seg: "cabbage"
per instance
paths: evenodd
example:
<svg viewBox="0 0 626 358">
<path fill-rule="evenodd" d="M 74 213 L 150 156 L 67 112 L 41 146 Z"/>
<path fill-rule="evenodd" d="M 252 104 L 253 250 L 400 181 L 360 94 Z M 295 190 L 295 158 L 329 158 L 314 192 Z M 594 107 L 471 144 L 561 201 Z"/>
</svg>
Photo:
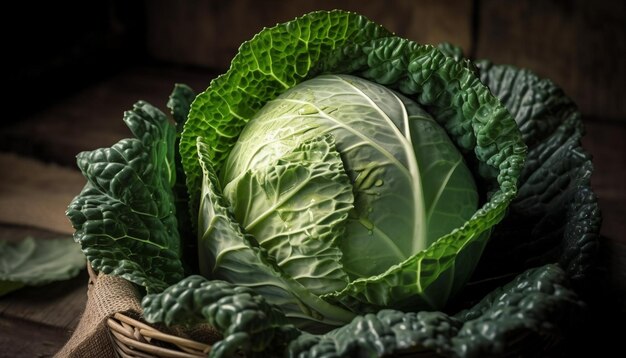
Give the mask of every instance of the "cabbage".
<svg viewBox="0 0 626 358">
<path fill-rule="evenodd" d="M 231 211 L 244 232 L 252 236 L 276 263 L 279 269 L 316 295 L 330 294 L 345 289 L 350 281 L 383 273 L 392 266 L 407 260 L 470 219 L 477 207 L 477 194 L 473 178 L 461 155 L 443 129 L 415 102 L 384 87 L 356 77 L 341 75 L 324 75 L 301 83 L 266 104 L 245 127 L 222 168 L 222 186 Z M 201 262 L 201 269 L 210 267 L 210 262 Z M 201 240 L 215 240 L 206 234 Z M 434 309 L 441 303 L 429 302 Z"/>
<path fill-rule="evenodd" d="M 479 260 L 493 226 L 504 216 L 507 206 L 516 194 L 516 182 L 522 166 L 526 148 L 512 116 L 478 79 L 471 64 L 447 56 L 438 49 L 393 36 L 360 15 L 337 11 L 313 13 L 259 33 L 249 42 L 243 44 L 229 71 L 212 82 L 209 88 L 194 99 L 181 139 L 180 152 L 187 179 L 192 213 L 197 212 L 199 270 L 206 278 L 223 280 L 253 289 L 282 309 L 289 321 L 301 328 L 317 331 L 348 323 L 355 315 L 387 308 L 418 310 L 440 308 L 463 287 Z"/>
<path fill-rule="evenodd" d="M 246 125 L 222 169 L 222 184 L 236 220 L 275 258 L 281 268 L 308 288 L 321 295 L 345 288 L 349 280 L 383 273 L 390 267 L 425 249 L 442 236 L 463 225 L 476 212 L 478 196 L 473 178 L 461 155 L 443 129 L 415 102 L 387 88 L 353 76 L 339 75 L 323 75 L 297 85 L 265 105 Z"/>
<path fill-rule="evenodd" d="M 168 103 L 176 124 L 156 108 L 140 100 L 124 119 L 134 135 L 113 146 L 79 154 L 78 163 L 88 182 L 66 212 L 76 229 L 75 238 L 95 270 L 122 277 L 145 288 L 144 319 L 171 324 L 209 323 L 225 335 L 213 348 L 211 356 L 334 356 L 383 355 L 430 350 L 449 356 L 501 355 L 531 349 L 524 336 L 554 342 L 579 314 L 583 305 L 567 282 L 579 284 L 587 278 L 597 244 L 600 219 L 596 198 L 590 188 L 591 160 L 580 146 L 582 127 L 577 107 L 554 84 L 527 71 L 485 62 L 470 63 L 453 45 L 425 46 L 397 37 L 360 15 L 341 11 L 316 12 L 263 31 L 242 45 L 229 70 L 197 96 L 185 85 L 177 85 Z M 459 295 L 477 267 L 472 283 Z M 504 286 L 503 278 L 517 277 Z"/>
</svg>

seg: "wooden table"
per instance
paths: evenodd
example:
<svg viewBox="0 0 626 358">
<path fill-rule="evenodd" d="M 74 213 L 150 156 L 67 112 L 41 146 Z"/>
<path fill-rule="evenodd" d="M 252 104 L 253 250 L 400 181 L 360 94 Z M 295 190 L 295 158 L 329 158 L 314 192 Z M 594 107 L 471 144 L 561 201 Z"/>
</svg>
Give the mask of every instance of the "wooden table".
<svg viewBox="0 0 626 358">
<path fill-rule="evenodd" d="M 34 178 L 56 178 L 57 183 L 49 182 L 55 188 L 51 190 L 39 181 L 12 179 L 17 182 L 10 187 L 0 186 L 0 196 L 16 195 L 16 211 L 32 208 L 45 208 L 46 219 L 16 217 L 14 211 L 0 211 L 0 238 L 20 239 L 28 235 L 43 237 L 70 236 L 71 229 L 63 214 L 68 201 L 80 191 L 83 182 L 80 174 L 74 167 L 74 155 L 81 151 L 110 145 L 130 134 L 121 120 L 123 110 L 129 109 L 136 100 L 143 99 L 165 110 L 165 103 L 174 82 L 186 83 L 199 90 L 207 86 L 214 73 L 206 71 L 164 67 L 142 67 L 126 71 L 97 85 L 85 89 L 26 120 L 0 129 L 0 159 L 11 162 L 10 167 L 2 167 L 2 172 L 25 170 Z M 83 272 L 77 277 L 69 281 L 42 287 L 24 289 L 0 298 L 0 357 L 45 357 L 53 355 L 66 341 L 77 324 L 86 301 L 87 274 Z M 586 123 L 587 135 L 584 140 L 584 147 L 594 155 L 595 170 L 592 182 L 604 215 L 603 234 L 606 238 L 599 257 L 610 269 L 608 277 L 611 293 L 626 298 L 626 182 L 626 121 L 611 121 L 595 118 Z M 623 302 L 616 310 L 626 311 L 626 307 Z M 10 151 L 17 155 L 6 155 Z"/>
</svg>

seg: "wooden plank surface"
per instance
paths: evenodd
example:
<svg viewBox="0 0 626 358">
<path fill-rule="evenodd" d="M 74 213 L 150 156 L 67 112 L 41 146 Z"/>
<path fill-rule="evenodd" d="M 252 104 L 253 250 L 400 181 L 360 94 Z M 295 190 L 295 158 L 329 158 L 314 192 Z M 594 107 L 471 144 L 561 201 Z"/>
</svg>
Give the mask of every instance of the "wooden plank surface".
<svg viewBox="0 0 626 358">
<path fill-rule="evenodd" d="M 78 170 L 67 168 L 54 164 L 49 164 L 33 159 L 18 156 L 14 154 L 0 153 L 0 167 L 9 169 L 0 178 L 0 223 L 20 225 L 28 227 L 45 229 L 70 236 L 74 231 L 65 215 L 63 208 L 79 193 L 86 181 Z"/>
<path fill-rule="evenodd" d="M 13 154 L 0 153 L 0 167 L 7 169 L 0 178 L 0 239 L 18 241 L 30 236 L 42 239 L 65 237 L 70 240 L 73 230 L 64 213 L 68 203 L 80 190 L 84 184 L 83 176 L 75 169 L 66 168 Z M 87 274 L 84 270 L 78 277 L 65 281 L 37 287 L 27 287 L 11 293 L 0 298 L 0 343 L 2 347 L 8 342 L 16 342 L 7 350 L 0 351 L 0 356 L 12 357 L 49 356 L 60 348 L 76 325 L 85 307 Z M 33 326 L 38 330 L 32 333 Z"/>
<path fill-rule="evenodd" d="M 87 296 L 86 287 L 88 276 L 85 269 L 78 276 L 70 280 L 36 287 L 27 287 L 0 298 L 0 316 L 10 320 L 26 320 L 70 331 L 76 327 L 85 305 Z"/>
<path fill-rule="evenodd" d="M 22 357 L 27 358 L 42 358 L 51 357 L 60 350 L 64 343 L 70 336 L 71 332 L 67 330 L 33 321 L 16 318 L 8 318 L 0 314 L 0 358 L 17 358 Z"/>
</svg>

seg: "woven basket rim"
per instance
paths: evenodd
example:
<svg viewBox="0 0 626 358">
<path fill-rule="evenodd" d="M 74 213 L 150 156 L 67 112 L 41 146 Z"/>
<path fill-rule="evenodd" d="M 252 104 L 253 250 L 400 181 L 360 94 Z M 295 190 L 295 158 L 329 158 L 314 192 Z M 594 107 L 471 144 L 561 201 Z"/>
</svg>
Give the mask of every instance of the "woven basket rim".
<svg viewBox="0 0 626 358">
<path fill-rule="evenodd" d="M 133 358 L 137 357 L 144 358 L 192 358 L 205 357 L 210 353 L 212 346 L 208 344 L 166 333 L 146 323 L 128 316 L 121 312 L 117 312 L 106 320 L 109 333 L 112 340 L 114 349 L 120 357 L 127 358 Z M 89 276 L 89 281 L 88 285 L 90 290 L 98 280 L 98 274 L 88 262 L 87 269 Z"/>
</svg>

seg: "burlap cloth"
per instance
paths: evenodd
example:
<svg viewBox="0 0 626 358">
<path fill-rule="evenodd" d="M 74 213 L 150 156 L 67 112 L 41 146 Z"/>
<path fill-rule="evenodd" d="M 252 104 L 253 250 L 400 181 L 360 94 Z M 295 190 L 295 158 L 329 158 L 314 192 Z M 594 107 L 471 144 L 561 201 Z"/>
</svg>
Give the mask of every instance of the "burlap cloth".
<svg viewBox="0 0 626 358">
<path fill-rule="evenodd" d="M 117 356 L 111 334 L 107 325 L 107 319 L 116 313 L 120 312 L 136 319 L 140 319 L 141 313 L 140 295 L 135 286 L 122 278 L 99 274 L 96 279 L 92 279 L 89 285 L 86 307 L 77 327 L 70 339 L 55 357 L 72 357 L 81 358 L 85 357 L 106 358 Z M 196 340 L 203 343 L 212 344 L 220 339 L 219 333 L 210 327 L 203 325 L 189 328 L 178 327 L 170 328 L 158 327 L 162 332 Z"/>
</svg>

